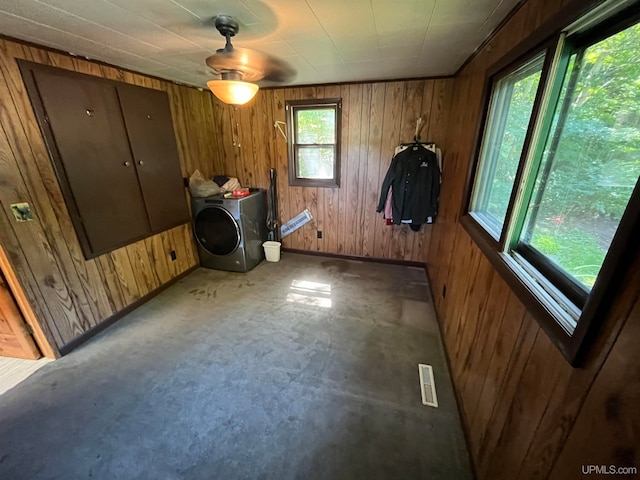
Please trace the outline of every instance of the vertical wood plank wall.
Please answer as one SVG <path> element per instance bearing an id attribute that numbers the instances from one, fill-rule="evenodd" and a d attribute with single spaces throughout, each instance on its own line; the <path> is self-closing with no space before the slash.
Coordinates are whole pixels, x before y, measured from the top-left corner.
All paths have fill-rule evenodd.
<path id="1" fill-rule="evenodd" d="M 528 0 L 492 40 L 463 70 L 455 79 L 449 124 L 445 141 L 447 166 L 444 170 L 440 214 L 428 247 L 427 264 L 436 306 L 469 438 L 471 453 L 479 479 L 582 478 L 581 466 L 590 464 L 640 467 L 640 412 L 637 407 L 640 384 L 640 361 L 637 344 L 640 327 L 640 254 L 636 257 L 599 335 L 582 368 L 573 369 L 569 365 L 459 224 L 459 218 L 468 169 L 473 153 L 475 135 L 481 109 L 483 86 L 488 68 L 562 7 L 573 8 L 570 2 L 553 0 Z"/>
<path id="2" fill-rule="evenodd" d="M 447 166 L 447 153 L 444 144 L 453 79 L 429 79 L 425 80 L 350 84 L 260 90 L 252 103 L 237 109 L 215 101 L 215 114 L 221 140 L 219 157 L 224 159 L 224 173 L 238 178 L 243 186 L 269 188 L 269 168 L 275 168 L 278 176 L 278 201 L 280 222 L 284 223 L 306 208 L 312 213 L 314 220 L 283 240 L 284 247 L 304 250 L 425 262 L 432 226 L 424 225 L 418 233 L 411 231 L 408 226 L 386 226 L 381 214 L 375 212 L 383 179 L 398 143 L 413 140 L 417 118 L 423 116 L 421 138 L 426 141 L 433 141 L 443 149 L 445 170 Z M 296 99 L 342 97 L 341 187 L 337 189 L 325 188 L 288 187 L 287 143 L 274 125 L 275 121 L 285 121 L 285 101 Z M 317 239 L 317 230 L 323 231 L 323 239 Z"/>
<path id="3" fill-rule="evenodd" d="M 583 368 L 572 369 L 459 224 L 460 209 L 480 111 L 486 69 L 561 8 L 570 8 L 580 0 L 528 0 L 478 55 L 453 79 L 388 82 L 261 90 L 252 104 L 235 110 L 203 92 L 0 39 L 0 239 L 37 317 L 43 319 L 54 345 L 61 346 L 198 262 L 189 226 L 180 227 L 86 262 L 83 258 L 14 59 L 21 58 L 166 90 L 170 98 L 183 173 L 187 177 L 198 167 L 205 176 L 224 173 L 238 177 L 244 185 L 267 188 L 269 167 L 277 168 L 281 222 L 309 207 L 315 220 L 284 240 L 284 246 L 306 250 L 426 262 L 439 318 L 469 438 L 471 454 L 480 479 L 580 478 L 582 464 L 638 465 L 640 414 L 637 407 L 640 378 L 640 253 L 636 256 Z M 415 234 L 404 227 L 385 227 L 375 209 L 381 183 L 396 144 L 412 138 L 415 121 L 420 114 L 426 122 L 421 137 L 439 143 L 445 155 L 440 214 L 436 223 Z M 343 105 L 341 189 L 288 188 L 286 142 L 272 124 L 283 120 L 286 99 L 342 97 Z M 16 224 L 8 204 L 27 200 L 35 211 L 35 222 Z M 178 251 L 178 261 L 169 262 L 166 254 L 171 247 Z M 316 230 L 323 230 L 323 239 L 316 239 Z"/>
<path id="4" fill-rule="evenodd" d="M 188 223 L 88 261 L 84 259 L 45 146 L 21 78 L 16 59 L 24 59 L 134 84 L 167 91 L 169 96 L 183 175 L 188 177 L 196 167 L 208 176 L 220 169 L 211 94 L 95 63 L 6 40 L 0 39 L 0 207 L 0 243 L 6 252 L 33 311 L 44 327 L 46 336 L 55 347 L 60 348 L 134 302 L 198 263 L 197 253 Z M 9 204 L 28 201 L 34 213 L 34 222 L 15 223 Z M 177 260 L 172 262 L 169 257 L 169 250 L 177 250 Z"/>

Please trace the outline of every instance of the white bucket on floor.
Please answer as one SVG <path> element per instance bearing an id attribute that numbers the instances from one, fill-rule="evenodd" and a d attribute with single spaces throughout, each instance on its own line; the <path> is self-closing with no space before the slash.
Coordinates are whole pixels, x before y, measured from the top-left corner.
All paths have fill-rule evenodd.
<path id="1" fill-rule="evenodd" d="M 270 241 L 265 241 L 263 245 L 265 253 L 266 261 L 271 262 L 279 262 L 280 258 L 280 254 L 281 244 L 280 242 Z"/>

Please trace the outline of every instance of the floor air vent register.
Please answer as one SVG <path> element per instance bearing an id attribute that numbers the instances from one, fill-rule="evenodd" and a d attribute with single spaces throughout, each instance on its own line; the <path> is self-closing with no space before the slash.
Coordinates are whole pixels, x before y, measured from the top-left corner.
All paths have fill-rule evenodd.
<path id="1" fill-rule="evenodd" d="M 437 395 L 436 392 L 432 365 L 418 364 L 422 401 L 423 405 L 438 407 Z"/>

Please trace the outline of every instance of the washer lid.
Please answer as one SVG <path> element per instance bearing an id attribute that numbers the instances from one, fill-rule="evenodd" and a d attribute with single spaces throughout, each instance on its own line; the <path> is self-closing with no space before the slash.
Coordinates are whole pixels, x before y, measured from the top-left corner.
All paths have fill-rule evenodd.
<path id="1" fill-rule="evenodd" d="M 240 242 L 240 229 L 236 221 L 228 211 L 223 208 L 215 206 L 211 206 L 206 208 L 198 213 L 194 221 L 194 229 L 196 238 L 199 244 L 209 252 L 213 254 L 222 256 L 232 254 L 237 249 Z"/>

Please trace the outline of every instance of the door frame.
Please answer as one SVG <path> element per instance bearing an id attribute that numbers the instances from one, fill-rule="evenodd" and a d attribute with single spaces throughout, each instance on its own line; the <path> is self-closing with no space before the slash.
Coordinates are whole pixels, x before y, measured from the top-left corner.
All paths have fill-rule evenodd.
<path id="1" fill-rule="evenodd" d="M 61 356 L 59 351 L 55 345 L 47 339 L 46 335 L 18 281 L 14 271 L 4 250 L 0 244 L 0 268 L 16 304 L 26 323 L 31 328 L 31 333 L 37 347 L 44 356 L 48 358 L 55 359 Z"/>

